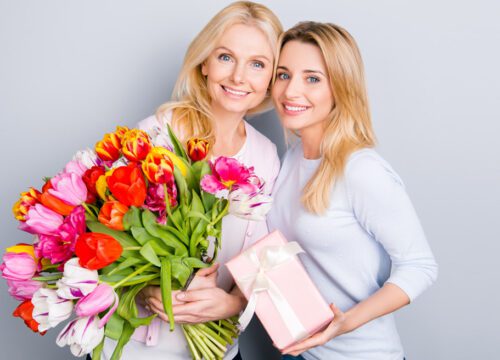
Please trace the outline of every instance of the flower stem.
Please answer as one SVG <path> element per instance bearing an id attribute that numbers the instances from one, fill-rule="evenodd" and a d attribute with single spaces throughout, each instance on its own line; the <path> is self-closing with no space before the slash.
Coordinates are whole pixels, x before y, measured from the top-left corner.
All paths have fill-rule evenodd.
<path id="1" fill-rule="evenodd" d="M 84 201 L 81 205 L 83 206 L 87 214 L 93 218 L 91 219 L 97 220 L 97 218 L 93 211 L 91 210 L 85 202 Z"/>
<path id="2" fill-rule="evenodd" d="M 113 289 L 115 289 L 119 287 L 135 276 L 140 274 L 145 270 L 152 266 L 154 264 L 148 263 L 146 264 L 127 276 L 123 279 L 113 285 Z"/>
<path id="3" fill-rule="evenodd" d="M 37 281 L 46 282 L 56 280 L 57 280 L 61 279 L 63 275 L 62 273 L 58 273 L 58 274 L 50 275 L 48 276 L 34 277 L 31 279 Z"/>
<path id="4" fill-rule="evenodd" d="M 229 200 L 227 200 L 225 207 L 223 209 L 218 215 L 210 224 L 212 226 L 218 223 L 222 218 L 224 216 L 227 214 L 229 206 Z"/>
<path id="5" fill-rule="evenodd" d="M 198 348 L 203 356 L 206 360 L 211 360 L 215 358 L 213 354 L 207 346 L 203 341 L 203 339 L 199 336 L 197 332 L 194 331 L 192 326 L 190 325 L 185 327 L 187 328 L 186 329 L 193 339 L 198 346 Z"/>
<path id="6" fill-rule="evenodd" d="M 181 325 L 183 332 L 188 344 L 189 348 L 189 349 L 194 360 L 201 360 L 200 354 L 199 353 L 194 343 L 193 344 L 193 340 L 186 330 L 185 327 L 187 325 Z"/>
<path id="7" fill-rule="evenodd" d="M 141 247 L 139 246 L 132 246 L 128 247 L 124 247 L 123 250 L 123 251 L 134 250 L 141 250 Z"/>
<path id="8" fill-rule="evenodd" d="M 164 182 L 163 186 L 165 201 L 166 211 L 168 215 L 168 216 L 172 221 L 178 230 L 180 230 L 182 229 L 172 215 L 169 198 L 167 187 L 167 186 Z"/>

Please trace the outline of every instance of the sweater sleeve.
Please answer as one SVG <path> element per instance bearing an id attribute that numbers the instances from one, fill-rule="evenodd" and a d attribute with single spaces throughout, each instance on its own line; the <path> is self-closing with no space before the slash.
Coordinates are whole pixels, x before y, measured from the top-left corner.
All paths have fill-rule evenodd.
<path id="1" fill-rule="evenodd" d="M 352 208 L 357 219 L 366 232 L 384 247 L 392 262 L 392 269 L 391 274 L 387 281 L 396 285 L 404 291 L 412 301 L 437 279 L 438 267 L 427 241 L 423 230 L 413 206 L 404 188 L 402 181 L 390 166 L 373 151 L 369 150 L 354 155 L 347 164 L 345 175 L 347 188 Z"/>

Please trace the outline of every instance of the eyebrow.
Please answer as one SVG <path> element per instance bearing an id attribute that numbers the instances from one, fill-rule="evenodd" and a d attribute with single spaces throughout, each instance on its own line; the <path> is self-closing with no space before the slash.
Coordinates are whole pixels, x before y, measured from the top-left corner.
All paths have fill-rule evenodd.
<path id="1" fill-rule="evenodd" d="M 326 77 L 326 76 L 322 71 L 318 70 L 305 69 L 304 71 L 303 69 L 303 73 L 318 73 Z M 287 67 L 283 66 L 278 66 L 277 69 L 281 69 L 286 71 L 290 71 L 289 70 Z"/>
<path id="2" fill-rule="evenodd" d="M 269 58 L 264 55 L 252 55 L 249 57 L 254 58 L 259 58 L 264 59 L 269 62 L 272 63 L 272 62 Z M 234 53 L 235 52 L 230 49 L 223 46 L 222 46 L 215 49 L 213 50 L 216 51 L 223 50 L 228 52 L 234 54 Z"/>

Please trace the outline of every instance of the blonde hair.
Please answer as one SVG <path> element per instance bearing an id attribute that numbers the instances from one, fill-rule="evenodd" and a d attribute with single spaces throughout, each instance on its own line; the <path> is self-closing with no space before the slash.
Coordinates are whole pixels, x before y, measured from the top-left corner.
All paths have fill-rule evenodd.
<path id="1" fill-rule="evenodd" d="M 224 32 L 231 26 L 237 24 L 243 24 L 257 27 L 266 35 L 273 50 L 277 48 L 278 39 L 283 30 L 280 21 L 272 11 L 263 5 L 247 1 L 239 1 L 231 4 L 217 13 L 192 41 L 186 53 L 183 64 L 172 94 L 172 100 L 160 106 L 156 113 L 157 119 L 162 119 L 167 112 L 172 111 L 172 125 L 179 130 L 181 139 L 185 141 L 190 137 L 204 138 L 213 144 L 215 140 L 215 134 L 213 126 L 213 118 L 210 105 L 211 101 L 207 88 L 206 79 L 201 70 L 202 65 L 216 47 L 218 41 Z M 246 114 L 256 114 L 270 109 L 272 105 L 270 96 L 266 95 L 264 101 L 256 107 L 249 110 Z"/>
<path id="2" fill-rule="evenodd" d="M 372 126 L 366 90 L 363 65 L 360 53 L 355 41 L 346 30 L 334 24 L 313 22 L 301 22 L 282 34 L 279 45 L 280 51 L 288 41 L 299 41 L 317 46 L 320 50 L 326 64 L 329 82 L 333 97 L 334 104 L 325 123 L 325 130 L 320 144 L 321 162 L 315 173 L 304 187 L 301 200 L 304 207 L 310 212 L 316 214 L 323 214 L 329 206 L 331 189 L 337 179 L 343 175 L 344 169 L 349 156 L 355 151 L 362 148 L 375 146 L 375 136 Z"/>

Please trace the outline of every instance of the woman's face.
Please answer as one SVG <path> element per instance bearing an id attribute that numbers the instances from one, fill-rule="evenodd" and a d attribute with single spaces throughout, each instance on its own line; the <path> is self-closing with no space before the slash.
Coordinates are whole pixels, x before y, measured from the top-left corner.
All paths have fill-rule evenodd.
<path id="1" fill-rule="evenodd" d="M 282 49 L 278 62 L 277 75 L 272 91 L 272 96 L 276 109 L 285 128 L 299 132 L 304 136 L 306 131 L 320 135 L 323 131 L 324 122 L 332 108 L 334 103 L 324 59 L 320 50 L 316 45 L 300 42 L 302 41 L 293 40 L 286 43 Z"/>
<path id="2" fill-rule="evenodd" d="M 264 100 L 273 72 L 273 52 L 268 40 L 264 33 L 256 27 L 242 24 L 237 24 L 229 27 L 224 33 L 208 58 L 202 65 L 202 72 L 207 78 L 208 91 L 212 99 L 213 111 L 219 112 L 237 113 L 243 115 L 250 109 L 254 108 Z"/>

